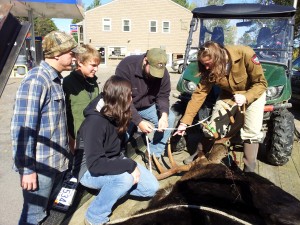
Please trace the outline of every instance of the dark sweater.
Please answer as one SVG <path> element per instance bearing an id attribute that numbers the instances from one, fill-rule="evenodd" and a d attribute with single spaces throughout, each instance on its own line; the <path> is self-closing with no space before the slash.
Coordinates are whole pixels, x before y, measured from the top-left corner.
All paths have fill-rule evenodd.
<path id="1" fill-rule="evenodd" d="M 96 110 L 96 106 L 102 96 L 100 95 L 90 103 L 84 111 L 84 116 L 86 117 L 79 130 L 78 134 L 78 138 L 82 140 L 84 148 L 87 169 L 88 169 L 92 176 L 113 175 L 120 174 L 125 172 L 132 173 L 137 165 L 136 162 L 129 158 L 125 158 L 121 151 L 121 139 L 118 137 L 116 124 L 112 119 L 105 116 Z"/>
<path id="2" fill-rule="evenodd" d="M 149 79 L 144 76 L 142 66 L 145 55 L 143 55 L 135 55 L 129 56 L 123 59 L 119 64 L 116 69 L 115 74 L 128 80 L 129 80 L 132 86 L 132 93 L 133 103 L 131 108 L 132 112 L 132 121 L 136 126 L 142 121 L 142 117 L 138 114 L 137 110 L 141 110 L 149 107 L 156 103 L 160 115 L 164 112 L 169 114 L 169 99 L 171 88 L 169 72 L 165 69 L 164 75 L 162 79 L 156 78 Z"/>

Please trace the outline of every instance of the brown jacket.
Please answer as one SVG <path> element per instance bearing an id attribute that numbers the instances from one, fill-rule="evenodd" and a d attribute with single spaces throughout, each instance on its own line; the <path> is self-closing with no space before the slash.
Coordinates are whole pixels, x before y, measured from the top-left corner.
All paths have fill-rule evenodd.
<path id="1" fill-rule="evenodd" d="M 226 46 L 226 48 L 229 53 L 232 63 L 232 65 L 228 79 L 224 78 L 220 82 L 212 83 L 208 83 L 200 82 L 192 95 L 191 99 L 188 104 L 184 115 L 180 122 L 190 125 L 192 123 L 194 118 L 201 107 L 206 97 L 214 84 L 218 85 L 221 89 L 220 98 L 225 101 L 229 101 L 229 99 L 232 99 L 234 94 L 239 93 L 244 94 L 247 100 L 247 104 L 250 104 L 260 97 L 264 93 L 267 88 L 267 82 L 264 76 L 262 67 L 257 58 L 254 51 L 250 47 L 246 46 Z"/>

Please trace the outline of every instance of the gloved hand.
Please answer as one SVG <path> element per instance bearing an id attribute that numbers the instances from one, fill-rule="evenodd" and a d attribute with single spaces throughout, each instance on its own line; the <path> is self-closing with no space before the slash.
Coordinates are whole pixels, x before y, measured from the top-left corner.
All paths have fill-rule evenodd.
<path id="1" fill-rule="evenodd" d="M 242 106 L 242 105 L 247 103 L 247 99 L 246 99 L 245 95 L 239 94 L 235 94 L 234 97 L 235 101 L 238 106 Z"/>
<path id="2" fill-rule="evenodd" d="M 177 129 L 177 130 L 173 135 L 173 136 L 178 135 L 179 135 L 183 136 L 185 133 L 187 126 L 186 124 L 182 123 L 180 123 L 180 124 Z"/>

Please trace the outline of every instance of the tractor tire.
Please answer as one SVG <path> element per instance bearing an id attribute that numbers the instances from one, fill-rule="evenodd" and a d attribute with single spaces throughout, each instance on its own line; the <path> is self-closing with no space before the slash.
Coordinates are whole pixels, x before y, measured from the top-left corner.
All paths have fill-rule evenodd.
<path id="1" fill-rule="evenodd" d="M 300 132 L 297 128 L 295 124 L 294 130 L 295 138 L 294 140 L 299 142 L 300 140 Z"/>
<path id="2" fill-rule="evenodd" d="M 181 74 L 183 73 L 183 64 L 182 64 L 180 65 L 179 65 L 178 69 L 178 73 Z"/>
<path id="3" fill-rule="evenodd" d="M 288 162 L 292 152 L 293 147 L 294 135 L 294 116 L 288 110 L 284 109 L 284 110 L 278 112 L 272 117 L 272 121 L 270 143 L 269 147 L 266 152 L 266 157 L 269 164 L 276 165 L 283 165 Z"/>

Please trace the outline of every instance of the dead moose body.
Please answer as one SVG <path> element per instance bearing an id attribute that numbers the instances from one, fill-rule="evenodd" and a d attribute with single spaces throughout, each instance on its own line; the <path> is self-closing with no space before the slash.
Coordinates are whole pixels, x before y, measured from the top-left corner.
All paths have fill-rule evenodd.
<path id="1" fill-rule="evenodd" d="M 200 160 L 173 186 L 168 189 L 164 189 L 160 190 L 150 203 L 147 209 L 142 210 L 130 218 L 122 221 L 113 221 L 109 224 L 136 225 L 188 225 L 193 224 L 204 225 L 208 224 L 217 225 L 224 224 L 228 225 L 237 224 L 288 224 L 295 225 L 300 224 L 300 202 L 294 197 L 281 189 L 268 180 L 254 173 L 244 173 L 236 167 L 229 168 L 223 164 Z"/>

